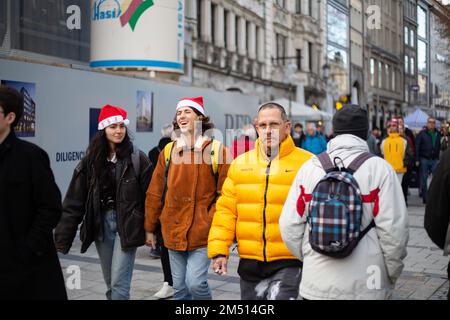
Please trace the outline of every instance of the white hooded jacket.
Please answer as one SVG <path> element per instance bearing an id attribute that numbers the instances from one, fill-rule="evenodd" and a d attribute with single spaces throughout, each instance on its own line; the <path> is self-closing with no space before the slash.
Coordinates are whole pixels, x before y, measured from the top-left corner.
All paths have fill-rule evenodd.
<path id="1" fill-rule="evenodd" d="M 374 214 L 374 203 L 364 203 L 361 231 L 367 227 L 374 218 L 376 226 L 367 233 L 348 257 L 341 259 L 332 258 L 318 253 L 312 249 L 309 243 L 309 227 L 307 223 L 308 209 L 308 202 L 302 217 L 297 211 L 297 201 L 300 195 L 300 186 L 303 186 L 305 194 L 311 194 L 319 180 L 326 175 L 317 157 L 313 157 L 301 167 L 290 190 L 281 214 L 279 223 L 282 237 L 290 251 L 296 256 L 303 261 L 303 273 L 300 288 L 300 295 L 307 299 L 387 299 L 391 297 L 395 282 L 404 268 L 402 260 L 407 256 L 406 247 L 409 236 L 407 211 L 401 187 L 396 174 L 390 165 L 383 158 L 375 157 L 368 160 L 355 172 L 354 177 L 358 183 L 362 194 L 367 195 L 378 188 L 378 213 Z M 369 152 L 367 142 L 353 135 L 346 134 L 337 136 L 327 144 L 327 151 L 331 158 L 340 157 L 346 167 L 362 152 Z"/>

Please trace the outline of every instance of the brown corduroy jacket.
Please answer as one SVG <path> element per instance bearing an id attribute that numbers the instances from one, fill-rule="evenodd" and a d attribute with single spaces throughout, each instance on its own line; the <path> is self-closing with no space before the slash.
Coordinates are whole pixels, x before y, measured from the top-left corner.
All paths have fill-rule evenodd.
<path id="1" fill-rule="evenodd" d="M 161 201 L 164 187 L 165 164 L 164 149 L 160 154 L 147 193 L 145 205 L 145 231 L 154 232 L 160 222 L 164 243 L 168 249 L 180 251 L 192 250 L 207 246 L 208 236 L 215 210 L 215 203 L 220 195 L 222 186 L 227 175 L 230 159 L 226 149 L 223 145 L 217 173 L 217 186 L 211 163 L 211 140 L 206 140 L 192 150 L 180 147 L 178 141 L 174 144 L 167 180 L 167 189 L 164 206 Z M 204 160 L 194 162 L 195 157 Z"/>

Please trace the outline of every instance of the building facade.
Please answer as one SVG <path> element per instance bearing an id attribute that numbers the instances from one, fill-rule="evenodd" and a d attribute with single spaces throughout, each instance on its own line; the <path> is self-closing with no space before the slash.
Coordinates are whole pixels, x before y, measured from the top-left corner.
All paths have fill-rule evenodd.
<path id="1" fill-rule="evenodd" d="M 404 50 L 403 43 L 403 1 L 399 0 L 365 0 L 366 16 L 365 31 L 365 50 L 364 54 L 365 64 L 365 81 L 367 85 L 367 102 L 371 125 L 384 129 L 386 121 L 391 117 L 404 113 L 403 106 L 404 100 L 403 93 L 404 89 L 403 54 Z"/>
<path id="2" fill-rule="evenodd" d="M 431 68 L 430 72 L 431 82 L 431 106 L 433 115 L 440 120 L 450 120 L 450 43 L 449 39 L 444 37 L 443 34 L 449 34 L 450 28 L 450 4 L 444 5 L 442 1 L 438 1 L 434 0 L 430 12 L 430 62 Z M 446 20 L 448 25 L 444 26 Z"/>
<path id="3" fill-rule="evenodd" d="M 364 19 L 365 15 L 364 4 L 364 0 L 350 0 L 350 44 L 351 70 L 350 74 L 351 94 L 351 101 L 353 104 L 357 104 L 364 108 L 365 102 L 367 98 L 365 92 L 364 69 L 364 50 L 365 46 L 364 33 Z"/>
<path id="4" fill-rule="evenodd" d="M 417 96 L 419 89 L 418 83 L 417 60 L 417 0 L 404 0 L 403 6 L 404 10 L 404 42 L 403 40 L 404 48 L 404 96 L 405 106 L 404 110 L 407 113 L 413 112 L 417 102 Z"/>
<path id="5" fill-rule="evenodd" d="M 223 91 L 238 91 L 259 96 L 261 101 L 283 97 L 294 99 L 297 91 L 300 99 L 310 103 L 317 103 L 323 93 L 320 89 L 322 85 L 320 76 L 321 72 L 321 57 L 323 50 L 321 22 L 322 1 L 301 0 L 297 1 L 275 0 L 268 1 L 248 0 L 196 0 L 186 2 L 186 72 L 181 81 L 197 86 L 212 88 Z"/>

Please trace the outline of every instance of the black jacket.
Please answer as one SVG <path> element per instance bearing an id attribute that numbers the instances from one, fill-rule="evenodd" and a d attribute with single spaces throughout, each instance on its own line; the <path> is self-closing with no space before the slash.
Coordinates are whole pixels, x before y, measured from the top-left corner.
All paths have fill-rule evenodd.
<path id="1" fill-rule="evenodd" d="M 76 167 L 68 190 L 63 203 L 63 215 L 55 231 L 55 238 L 57 247 L 65 248 L 61 251 L 66 254 L 70 249 L 80 223 L 82 223 L 80 229 L 81 253 L 85 252 L 95 240 L 103 241 L 102 223 L 103 219 L 100 201 L 100 189 L 98 184 L 92 174 L 93 168 L 89 168 L 85 157 Z M 145 243 L 144 216 L 145 196 L 153 169 L 146 155 L 141 151 L 139 152 L 140 160 L 139 177 L 137 177 L 131 161 L 131 156 L 124 160 L 118 160 L 116 166 L 116 196 L 117 230 L 120 237 L 122 249 L 135 248 L 141 246 Z"/>
<path id="2" fill-rule="evenodd" d="M 449 224 L 450 222 L 450 148 L 443 155 L 435 172 L 428 191 L 427 202 L 425 213 L 424 224 L 426 231 L 434 243 L 439 247 L 444 250 L 450 246 L 450 234 L 448 234 L 450 228 Z"/>
<path id="3" fill-rule="evenodd" d="M 12 132 L 0 146 L 0 251 L 2 256 L 0 264 L 0 299 L 67 299 L 63 275 L 53 240 L 52 230 L 57 224 L 61 215 L 61 194 L 55 182 L 47 153 L 36 145 L 19 139 Z"/>
<path id="4" fill-rule="evenodd" d="M 437 131 L 437 136 L 435 145 L 433 148 L 432 142 L 432 138 L 427 129 L 423 129 L 418 135 L 415 140 L 415 160 L 418 161 L 422 158 L 430 159 L 439 159 L 441 139 L 441 134 Z"/>
<path id="5" fill-rule="evenodd" d="M 156 167 L 160 153 L 164 148 L 166 145 L 172 141 L 171 138 L 169 138 L 163 137 L 165 138 L 161 138 L 158 144 L 158 146 L 156 146 L 149 151 L 148 156 L 153 167 Z"/>

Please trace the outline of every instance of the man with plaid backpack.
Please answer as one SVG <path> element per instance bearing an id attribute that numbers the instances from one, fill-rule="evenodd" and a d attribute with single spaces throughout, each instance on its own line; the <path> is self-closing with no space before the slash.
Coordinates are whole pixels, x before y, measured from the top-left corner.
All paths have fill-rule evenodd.
<path id="1" fill-rule="evenodd" d="M 280 227 L 282 238 L 291 252 L 303 261 L 303 274 L 299 294 L 306 299 L 387 299 L 391 297 L 396 281 L 403 269 L 403 260 L 406 255 L 406 247 L 409 235 L 407 211 L 400 184 L 393 169 L 385 160 L 370 154 L 367 144 L 368 124 L 367 112 L 358 106 L 351 105 L 343 108 L 336 113 L 333 119 L 333 127 L 336 137 L 328 143 L 327 151 L 311 159 L 301 167 L 291 188 L 280 217 Z"/>

